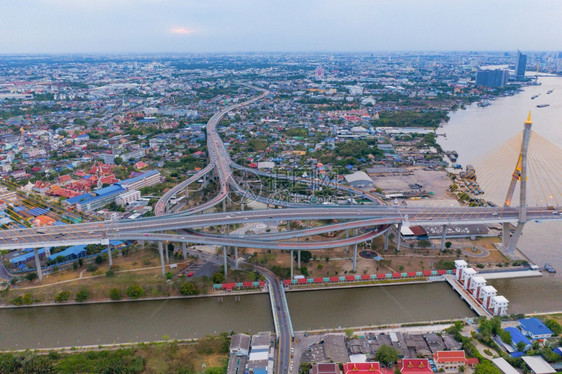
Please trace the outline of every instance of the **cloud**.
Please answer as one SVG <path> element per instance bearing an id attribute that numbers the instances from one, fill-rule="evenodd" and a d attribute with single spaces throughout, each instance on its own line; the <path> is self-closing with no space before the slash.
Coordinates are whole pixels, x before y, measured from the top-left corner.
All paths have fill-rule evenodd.
<path id="1" fill-rule="evenodd" d="M 195 32 L 194 30 L 186 27 L 178 26 L 180 27 L 173 27 L 168 31 L 172 34 L 179 35 L 187 35 L 191 34 Z"/>

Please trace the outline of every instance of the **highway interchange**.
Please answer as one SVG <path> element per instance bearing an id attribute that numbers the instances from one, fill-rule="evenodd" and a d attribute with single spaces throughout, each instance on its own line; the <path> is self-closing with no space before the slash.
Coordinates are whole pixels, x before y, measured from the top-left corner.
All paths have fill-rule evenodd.
<path id="1" fill-rule="evenodd" d="M 312 250 L 347 246 L 370 240 L 388 230 L 392 225 L 404 223 L 434 225 L 485 223 L 517 223 L 519 215 L 518 208 L 503 207 L 491 208 L 478 207 L 474 208 L 463 207 L 445 208 L 423 207 L 384 206 L 373 194 L 336 183 L 335 188 L 369 200 L 369 204 L 340 206 L 272 201 L 262 196 L 253 196 L 257 201 L 286 208 L 229 212 L 196 214 L 212 208 L 225 200 L 231 192 L 246 196 L 253 194 L 240 186 L 233 177 L 233 168 L 269 177 L 275 176 L 237 165 L 233 163 L 217 131 L 216 127 L 225 114 L 242 106 L 251 104 L 268 96 L 268 91 L 251 86 L 253 90 L 263 91 L 260 95 L 241 103 L 230 106 L 214 114 L 207 123 L 207 148 L 210 162 L 207 166 L 164 194 L 155 207 L 155 217 L 132 220 L 94 222 L 52 227 L 39 227 L 0 231 L 0 249 L 39 248 L 49 246 L 62 246 L 80 244 L 108 244 L 111 239 L 198 243 L 223 246 L 262 248 L 274 250 Z M 321 220 L 329 222 L 323 226 L 283 232 L 252 235 L 224 235 L 207 233 L 195 231 L 202 228 L 261 222 L 281 223 L 296 220 Z M 284 299 L 282 285 L 278 278 L 266 269 L 261 269 L 276 300 L 284 305 L 274 312 L 280 322 L 278 361 L 278 373 L 287 373 L 289 369 L 292 328 L 289 314 Z M 218 179 L 219 193 L 212 199 L 196 207 L 173 214 L 166 214 L 169 201 L 192 183 L 209 176 L 213 172 Z M 560 220 L 559 207 L 528 207 L 527 220 Z M 294 241 L 295 238 L 305 237 L 354 229 L 363 229 L 358 234 L 343 239 Z M 290 177 L 302 183 L 317 183 L 321 181 L 297 177 Z M 182 232 L 170 233 L 175 230 Z"/>

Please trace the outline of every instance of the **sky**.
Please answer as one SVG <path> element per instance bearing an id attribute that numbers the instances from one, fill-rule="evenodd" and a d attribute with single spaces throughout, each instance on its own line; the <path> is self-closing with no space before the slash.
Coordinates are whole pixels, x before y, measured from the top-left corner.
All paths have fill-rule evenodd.
<path id="1" fill-rule="evenodd" d="M 558 0 L 0 0 L 0 54 L 37 53 L 96 53 L 175 52 L 182 53 L 215 52 L 291 52 L 306 51 L 351 52 L 451 50 L 548 51 L 562 50 L 562 1 Z"/>

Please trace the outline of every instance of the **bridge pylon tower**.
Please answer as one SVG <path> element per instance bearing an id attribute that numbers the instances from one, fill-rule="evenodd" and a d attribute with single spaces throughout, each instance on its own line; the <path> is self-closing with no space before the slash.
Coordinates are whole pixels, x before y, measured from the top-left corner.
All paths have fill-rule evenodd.
<path id="1" fill-rule="evenodd" d="M 528 150 L 531 133 L 531 128 L 533 123 L 531 119 L 531 111 L 524 123 L 523 137 L 520 152 L 505 199 L 504 206 L 507 207 L 511 206 L 512 200 L 517 182 L 520 183 L 519 210 L 518 222 L 510 239 L 509 234 L 509 223 L 503 223 L 502 240 L 505 251 L 509 254 L 513 254 L 515 250 L 518 241 L 522 233 L 524 225 L 527 221 L 527 202 L 526 198 L 527 188 L 527 172 L 528 168 L 527 162 Z"/>

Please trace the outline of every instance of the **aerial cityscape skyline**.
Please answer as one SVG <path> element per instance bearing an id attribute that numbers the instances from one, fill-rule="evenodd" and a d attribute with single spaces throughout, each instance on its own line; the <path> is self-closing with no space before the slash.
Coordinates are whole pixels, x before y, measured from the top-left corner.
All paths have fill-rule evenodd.
<path id="1" fill-rule="evenodd" d="M 0 0 L 0 355 L 0 373 L 187 374 L 546 374 L 562 372 L 562 45 L 562 1 L 335 0 L 207 0 Z"/>

